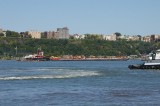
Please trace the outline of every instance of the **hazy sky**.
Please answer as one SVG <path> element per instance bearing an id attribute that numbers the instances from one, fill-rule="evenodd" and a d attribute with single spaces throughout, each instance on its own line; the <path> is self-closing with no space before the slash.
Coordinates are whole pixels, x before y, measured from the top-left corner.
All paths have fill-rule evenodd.
<path id="1" fill-rule="evenodd" d="M 59 27 L 63 27 L 67 26 L 70 30 L 70 33 L 73 34 L 77 33 L 80 34 L 90 33 L 103 34 L 111 34 L 115 32 L 119 32 L 126 35 L 137 35 L 160 34 L 160 0 L 0 0 L 0 28 L 7 30 L 7 29 L 16 31 L 20 32 L 30 30 L 45 31 L 49 31 L 53 30 L 54 31 Z"/>

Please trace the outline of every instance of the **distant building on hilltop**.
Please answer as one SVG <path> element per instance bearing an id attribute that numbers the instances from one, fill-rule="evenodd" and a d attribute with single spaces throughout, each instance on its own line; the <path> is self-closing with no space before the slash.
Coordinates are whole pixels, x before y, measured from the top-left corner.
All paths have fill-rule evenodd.
<path id="1" fill-rule="evenodd" d="M 128 41 L 141 41 L 141 36 L 139 35 L 140 36 L 136 35 L 131 36 L 127 35 L 127 37 L 126 35 L 124 39 L 126 39 Z"/>
<path id="2" fill-rule="evenodd" d="M 151 42 L 151 36 L 144 36 L 142 39 L 142 41 L 147 42 Z"/>
<path id="3" fill-rule="evenodd" d="M 3 31 L 4 30 L 0 29 L 0 33 L 3 33 Z"/>
<path id="4" fill-rule="evenodd" d="M 48 33 L 47 31 L 47 39 L 58 39 L 58 37 L 56 36 L 58 36 L 57 32 L 53 31 L 49 31 Z"/>
<path id="5" fill-rule="evenodd" d="M 35 31 L 28 31 L 28 35 L 29 35 L 33 38 L 35 38 L 40 39 L 41 37 L 41 32 Z"/>
<path id="6" fill-rule="evenodd" d="M 5 31 L 2 29 L 0 29 L 0 34 L 1 34 L 5 35 L 3 36 L 6 37 L 6 31 Z"/>
<path id="7" fill-rule="evenodd" d="M 154 35 L 151 35 L 151 42 L 156 41 L 160 41 L 160 35 L 158 34 Z"/>
<path id="8" fill-rule="evenodd" d="M 73 34 L 75 35 L 72 35 L 74 39 L 85 39 L 85 35 Z"/>
<path id="9" fill-rule="evenodd" d="M 69 39 L 69 29 L 66 27 L 62 28 L 57 28 L 57 35 L 54 37 L 57 39 Z"/>
<path id="10" fill-rule="evenodd" d="M 54 31 L 51 31 L 47 32 L 47 39 L 53 39 L 54 37 Z"/>
<path id="11" fill-rule="evenodd" d="M 113 35 L 109 35 L 103 36 L 104 41 L 105 40 L 112 41 L 116 41 L 117 37 L 116 38 L 116 34 L 111 34 Z"/>
<path id="12" fill-rule="evenodd" d="M 57 28 L 57 31 L 51 31 L 47 32 L 47 39 L 69 39 L 70 35 L 69 34 L 69 29 L 66 27 L 62 28 Z"/>

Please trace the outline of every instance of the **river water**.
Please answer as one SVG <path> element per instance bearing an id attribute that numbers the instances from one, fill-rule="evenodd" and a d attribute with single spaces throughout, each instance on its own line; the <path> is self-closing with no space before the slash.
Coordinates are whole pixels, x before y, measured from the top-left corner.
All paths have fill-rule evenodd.
<path id="1" fill-rule="evenodd" d="M 37 62 L 30 62 L 8 61 L 0 61 L 0 105 L 3 106 L 152 106 L 150 105 L 159 106 L 160 104 L 160 70 L 130 70 L 127 68 L 129 64 L 134 64 L 141 63 L 141 61 L 135 60 L 130 60 L 126 61 L 59 61 Z"/>

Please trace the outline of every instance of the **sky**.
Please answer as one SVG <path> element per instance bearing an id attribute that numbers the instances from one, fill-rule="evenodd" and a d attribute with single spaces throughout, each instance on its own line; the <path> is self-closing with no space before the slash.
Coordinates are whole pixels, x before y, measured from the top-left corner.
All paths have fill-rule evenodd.
<path id="1" fill-rule="evenodd" d="M 0 19 L 0 28 L 6 30 L 10 30 L 20 32 L 33 30 L 42 31 L 40 32 L 47 31 L 56 31 L 57 28 L 68 27 L 71 34 L 87 34 L 85 33 L 94 34 L 103 34 L 108 35 L 113 33 L 118 32 L 124 35 L 141 35 L 160 34 L 160 0 L 0 0 L 0 8 L 1 12 Z"/>

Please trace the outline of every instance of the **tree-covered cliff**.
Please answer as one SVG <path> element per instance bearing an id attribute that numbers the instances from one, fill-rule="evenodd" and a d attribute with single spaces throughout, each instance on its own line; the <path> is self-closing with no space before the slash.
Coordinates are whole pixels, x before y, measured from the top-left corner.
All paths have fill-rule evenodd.
<path id="1" fill-rule="evenodd" d="M 62 39 L 58 40 L 54 39 L 40 39 L 20 38 L 13 38 L 15 37 L 10 38 L 0 37 L 0 55 L 3 56 L 5 55 L 10 56 L 15 56 L 16 54 L 16 46 L 17 48 L 17 55 L 19 56 L 23 56 L 27 54 L 34 53 L 36 53 L 38 48 L 41 47 L 41 48 L 44 52 L 44 54 L 49 56 L 54 55 L 54 56 L 69 55 L 83 55 L 88 56 L 92 55 L 97 56 L 118 56 L 135 55 L 146 54 L 153 50 L 159 49 L 160 47 L 160 43 L 153 43 L 138 41 L 127 41 L 123 40 L 113 41 L 109 41 L 97 39 L 85 39 L 81 40 L 69 39 Z"/>

